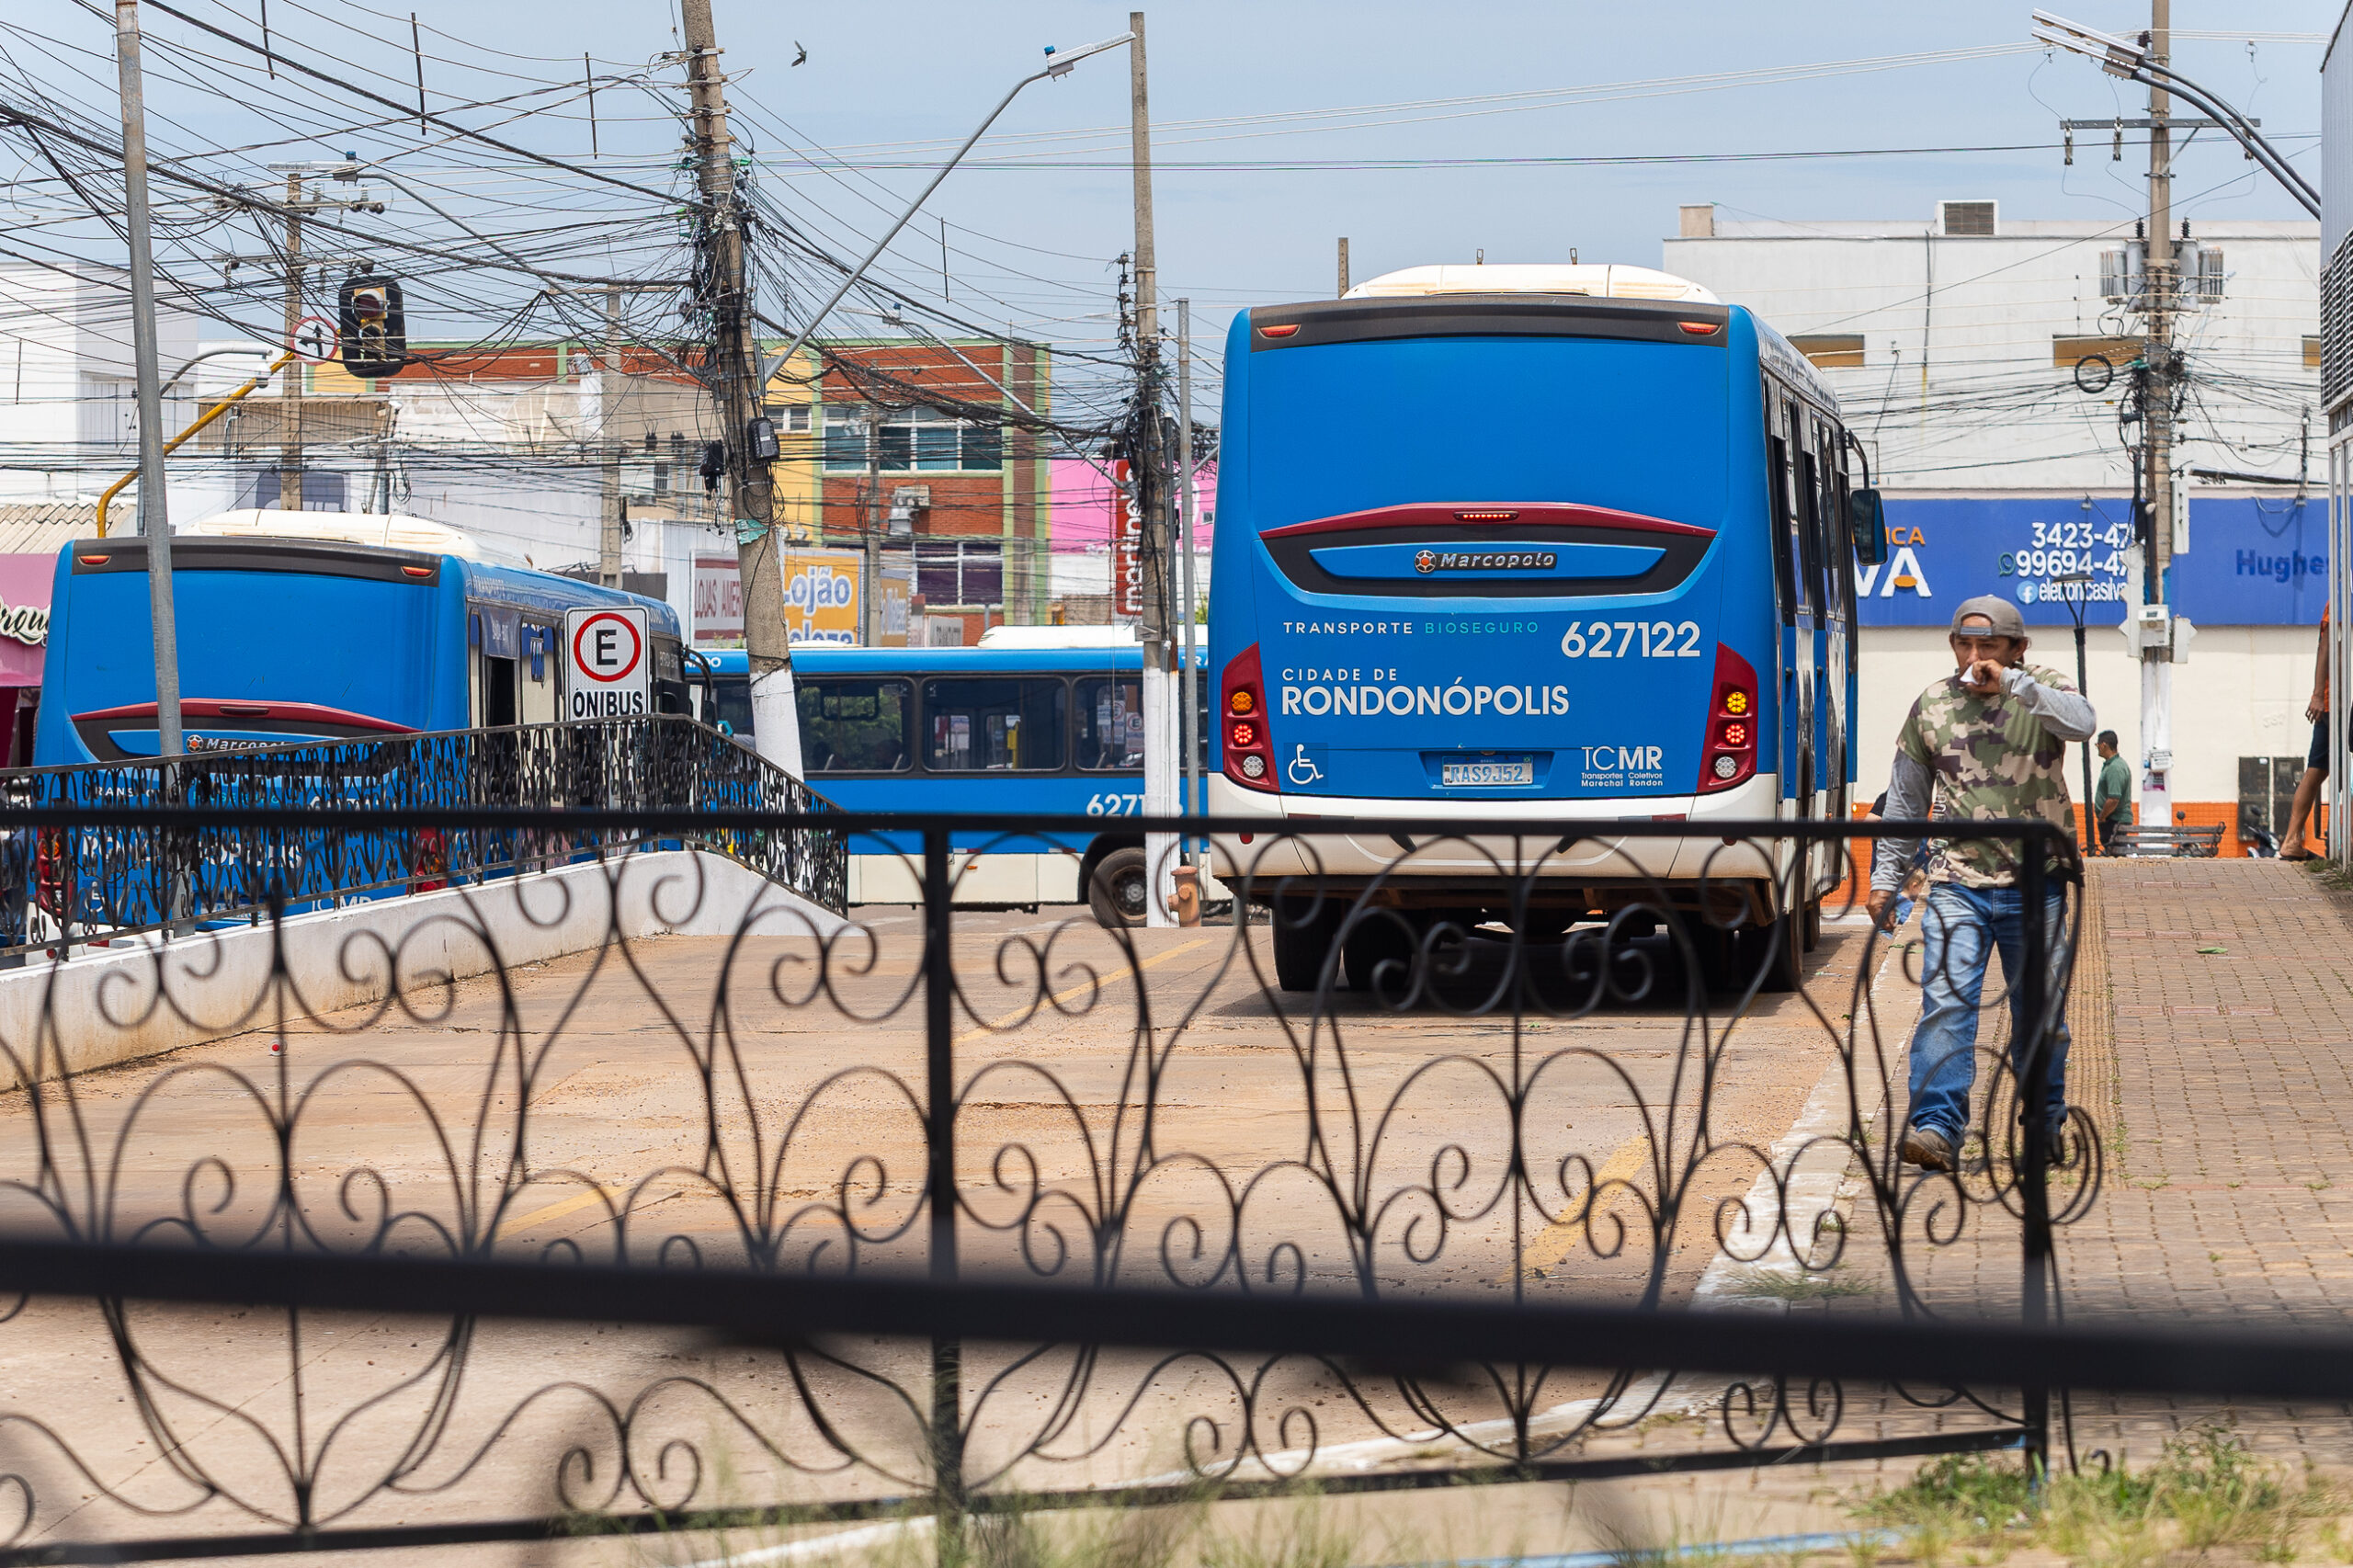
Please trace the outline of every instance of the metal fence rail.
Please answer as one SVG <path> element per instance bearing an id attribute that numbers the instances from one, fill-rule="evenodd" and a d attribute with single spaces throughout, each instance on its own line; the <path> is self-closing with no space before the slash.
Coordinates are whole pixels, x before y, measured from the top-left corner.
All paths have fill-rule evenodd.
<path id="1" fill-rule="evenodd" d="M 0 1110 L 0 1289 L 22 1292 L 0 1335 L 113 1357 L 127 1401 L 100 1407 L 55 1377 L 0 1393 L 1 1564 L 326 1551 L 927 1515 L 954 1562 L 968 1516 L 1008 1509 L 1424 1486 L 2006 1448 L 2049 1461 L 2054 1386 L 2206 1387 L 2198 1369 L 2142 1364 L 2145 1342 L 2053 1329 L 2054 1237 L 2098 1197 L 2098 1133 L 2079 1108 L 2060 1130 L 2016 1113 L 2055 1040 L 2076 926 L 2027 921 L 2018 1039 L 1985 1051 L 1962 1168 L 1933 1175 L 1901 1165 L 1887 1130 L 1903 1112 L 1904 1032 L 1881 1030 L 1881 936 L 1851 926 L 1852 971 L 1786 1003 L 1844 1088 L 1837 1114 L 1790 1149 L 1733 1137 L 1720 1112 L 1728 1049 L 1749 1028 L 1793 918 L 1736 943 L 1764 895 L 1803 893 L 1856 834 L 1906 835 L 1927 824 L 1549 823 L 1464 833 L 1443 820 L 1138 824 L 1221 835 L 1236 898 L 1273 916 L 1202 931 L 1199 976 L 1177 986 L 1134 931 L 1104 932 L 1086 915 L 1001 930 L 954 906 L 950 851 L 975 825 L 932 817 L 712 811 L 286 810 L 52 806 L 0 813 L 0 827 L 150 835 L 585 834 L 606 846 L 720 834 L 919 835 L 920 915 L 822 930 L 767 908 L 701 949 L 611 949 L 527 994 L 511 976 L 468 996 L 433 979 L 380 1008 L 313 1019 L 281 971 L 239 1016 L 278 1018 L 266 1068 L 212 1052 L 130 1086 L 27 1071 L 113 1018 L 44 1012 L 32 1039 L 0 1039 L 29 1090 Z M 1871 1309 L 1814 1321 L 1688 1311 L 1668 1283 L 1690 1246 L 1802 1283 L 1867 1250 L 1893 1287 Z M 1284 925 L 1384 944 L 1364 991 L 1347 990 L 1336 951 L 1312 993 L 1283 993 L 1267 955 Z M 1482 862 L 1510 928 L 1415 912 L 1414 877 Z M 1977 824 L 2017 851 L 2030 902 L 2069 850 L 2044 824 Z M 206 966 L 201 935 L 157 952 L 149 1006 L 188 1006 Z M 1581 1073 L 1637 1131 L 1613 1156 L 1561 1096 Z M 1222 1087 L 1213 1031 L 1242 1019 L 1260 1049 L 1247 1090 Z M 574 1042 L 589 1017 L 661 1047 L 662 1074 Z M 1940 1285 L 1938 1255 L 1973 1246 L 2016 1288 Z M 1012 841 L 1086 822 L 1010 817 L 984 824 Z M 1706 1419 L 1634 1450 L 1653 1416 L 1689 1409 Z M 2236 1387 L 2268 1387 L 2285 1363 L 2253 1347 Z M 1370 1442 L 1390 1459 L 1334 1471 L 1329 1449 Z M 1805 1196 L 1817 1166 L 1854 1196 L 1837 1210 Z M 614 1099 L 564 1099 L 563 1085 L 603 1074 Z M 549 1322 L 633 1325 L 590 1339 Z M 617 1115 L 633 1131 L 608 1148 L 593 1133 Z M 638 862 L 610 858 L 617 901 Z"/>
<path id="2" fill-rule="evenodd" d="M 689 822 L 669 841 L 717 851 L 830 910 L 847 902 L 847 837 L 817 826 L 774 826 L 775 820 L 823 814 L 831 803 L 744 746 L 687 717 L 661 717 L 435 733 L 316 744 L 205 751 L 170 764 L 106 763 L 0 773 L 0 807 L 64 812 L 46 828 L 0 835 L 0 954 L 257 917 L 276 902 L 294 915 L 363 899 L 428 891 L 574 862 L 634 842 L 631 827 L 583 828 L 571 814 L 583 811 L 725 812 L 767 819 L 756 825 L 705 832 Z M 423 822 L 387 831 L 357 832 L 351 812 L 458 809 L 529 812 L 532 821 Z M 89 813 L 180 806 L 200 813 L 317 812 L 265 825 L 199 814 L 149 827 L 95 824 Z"/>

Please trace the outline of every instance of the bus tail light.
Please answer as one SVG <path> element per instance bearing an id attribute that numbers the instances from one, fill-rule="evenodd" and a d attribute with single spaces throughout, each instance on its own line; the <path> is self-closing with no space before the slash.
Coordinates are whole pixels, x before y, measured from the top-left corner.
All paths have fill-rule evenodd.
<path id="1" fill-rule="evenodd" d="M 1222 726 L 1222 767 L 1229 778 L 1247 788 L 1272 791 L 1279 789 L 1267 720 L 1267 707 L 1257 644 L 1252 644 L 1226 665 L 1222 679 L 1220 706 Z"/>
<path id="2" fill-rule="evenodd" d="M 1702 793 L 1720 791 L 1744 782 L 1755 775 L 1756 765 L 1757 683 L 1753 666 L 1728 646 L 1718 643 L 1712 700 L 1704 729 L 1703 761 L 1698 790 Z"/>

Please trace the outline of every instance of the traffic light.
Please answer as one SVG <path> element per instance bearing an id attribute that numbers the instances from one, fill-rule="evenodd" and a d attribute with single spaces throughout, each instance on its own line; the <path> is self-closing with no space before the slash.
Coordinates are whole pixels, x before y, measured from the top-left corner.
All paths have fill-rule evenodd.
<path id="1" fill-rule="evenodd" d="M 396 376 L 408 363 L 402 288 L 396 280 L 363 273 L 346 279 L 339 291 L 339 345 L 342 366 L 357 379 L 370 380 Z"/>

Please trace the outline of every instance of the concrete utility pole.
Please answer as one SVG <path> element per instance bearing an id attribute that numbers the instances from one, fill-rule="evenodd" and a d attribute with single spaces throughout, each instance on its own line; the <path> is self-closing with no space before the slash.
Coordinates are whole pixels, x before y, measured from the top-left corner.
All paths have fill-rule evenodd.
<path id="1" fill-rule="evenodd" d="M 1337 240 L 1336 298 L 1345 298 L 1351 285 L 1350 269 L 1349 239 L 1344 235 Z"/>
<path id="2" fill-rule="evenodd" d="M 281 444 L 279 505 L 287 512 L 304 509 L 301 487 L 303 450 L 301 426 L 304 365 L 300 359 L 288 367 L 280 384 Z M 298 172 L 288 173 L 285 194 L 287 257 L 283 303 L 285 343 L 293 347 L 303 315 L 302 208 L 302 176 Z"/>
<path id="3" fill-rule="evenodd" d="M 137 0 L 116 0 L 119 92 L 121 101 L 141 479 L 139 499 L 140 530 L 146 542 L 151 619 L 156 692 L 159 756 L 169 758 L 182 754 L 184 747 L 165 458 L 144 131 L 143 87 Z M 172 793 L 167 774 L 165 797 Z"/>
<path id="4" fill-rule="evenodd" d="M 1191 355 L 1189 298 L 1176 301 L 1178 322 L 1178 370 L 1177 531 L 1181 595 L 1177 615 L 1180 629 L 1181 759 L 1185 783 L 1183 813 L 1189 815 L 1205 809 L 1200 779 L 1200 678 L 1196 673 L 1195 526 L 1197 516 L 1191 398 Z"/>
<path id="5" fill-rule="evenodd" d="M 2148 231 L 2144 241 L 2145 374 L 2142 414 L 2148 535 L 2144 557 L 2143 603 L 2160 607 L 2168 605 L 2176 481 L 2172 470 L 2174 375 L 2171 319 L 2177 301 L 2170 197 L 2169 92 L 2153 84 L 2149 95 L 2150 145 Z M 2166 828 L 2174 823 L 2170 786 L 2172 641 L 2167 619 L 2163 641 L 2141 650 L 2141 744 L 2143 763 L 2141 822 Z M 2152 0 L 2151 60 L 2163 66 L 2169 57 L 2169 0 Z"/>
<path id="6" fill-rule="evenodd" d="M 749 437 L 752 421 L 760 415 L 764 396 L 745 279 L 745 236 L 736 202 L 732 142 L 710 0 L 678 0 L 693 117 L 692 142 L 706 226 L 699 243 L 710 263 L 703 270 L 710 294 L 701 302 L 711 313 L 714 327 L 709 378 L 720 415 L 736 523 L 756 749 L 761 756 L 797 778 L 802 773 L 801 748 L 781 584 L 780 544 L 775 531 L 772 476 L 767 462 L 752 455 Z"/>
<path id="7" fill-rule="evenodd" d="M 1135 236 L 1137 415 L 1131 427 L 1140 449 L 1128 454 L 1139 507 L 1142 614 L 1142 697 L 1145 734 L 1144 811 L 1149 815 L 1173 815 L 1176 812 L 1179 737 L 1172 675 L 1165 460 L 1160 415 L 1160 373 L 1144 12 L 1130 15 L 1132 165 Z M 1176 836 L 1151 833 L 1146 835 L 1148 926 L 1174 926 L 1172 903 Z"/>
<path id="8" fill-rule="evenodd" d="M 603 452 L 598 580 L 604 586 L 619 588 L 622 581 L 622 506 L 620 449 L 615 427 L 620 401 L 621 381 L 620 333 L 620 289 L 608 287 L 605 291 L 606 324 L 604 349 L 600 369 L 599 421 Z"/>

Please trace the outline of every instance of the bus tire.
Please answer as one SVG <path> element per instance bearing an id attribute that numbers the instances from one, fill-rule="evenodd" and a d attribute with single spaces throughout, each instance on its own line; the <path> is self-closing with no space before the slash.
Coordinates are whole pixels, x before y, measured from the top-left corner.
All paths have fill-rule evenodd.
<path id="1" fill-rule="evenodd" d="M 1823 906 L 1821 898 L 1816 896 L 1806 903 L 1803 916 L 1803 949 L 1811 953 L 1819 947 L 1823 934 Z"/>
<path id="2" fill-rule="evenodd" d="M 1325 897 L 1311 916 L 1309 900 L 1293 900 L 1272 908 L 1271 933 L 1276 978 L 1279 988 L 1286 992 L 1313 992 L 1321 983 L 1324 967 L 1337 934 L 1342 907 L 1334 898 Z"/>
<path id="3" fill-rule="evenodd" d="M 1097 921 L 1106 928 L 1142 926 L 1147 918 L 1148 887 L 1145 850 L 1132 846 L 1110 851 L 1096 862 L 1087 881 L 1087 901 Z"/>
<path id="4" fill-rule="evenodd" d="M 1343 968 L 1350 988 L 1364 994 L 1374 994 L 1384 965 L 1395 960 L 1388 971 L 1388 993 L 1392 998 L 1405 995 L 1417 948 L 1415 934 L 1390 912 L 1365 910 L 1347 935 L 1343 949 Z"/>
<path id="5" fill-rule="evenodd" d="M 1756 979 L 1759 994 L 1788 994 L 1801 989 L 1803 981 L 1802 945 L 1804 921 L 1802 912 L 1790 912 L 1766 925 L 1741 932 L 1739 946 L 1743 968 Z"/>

